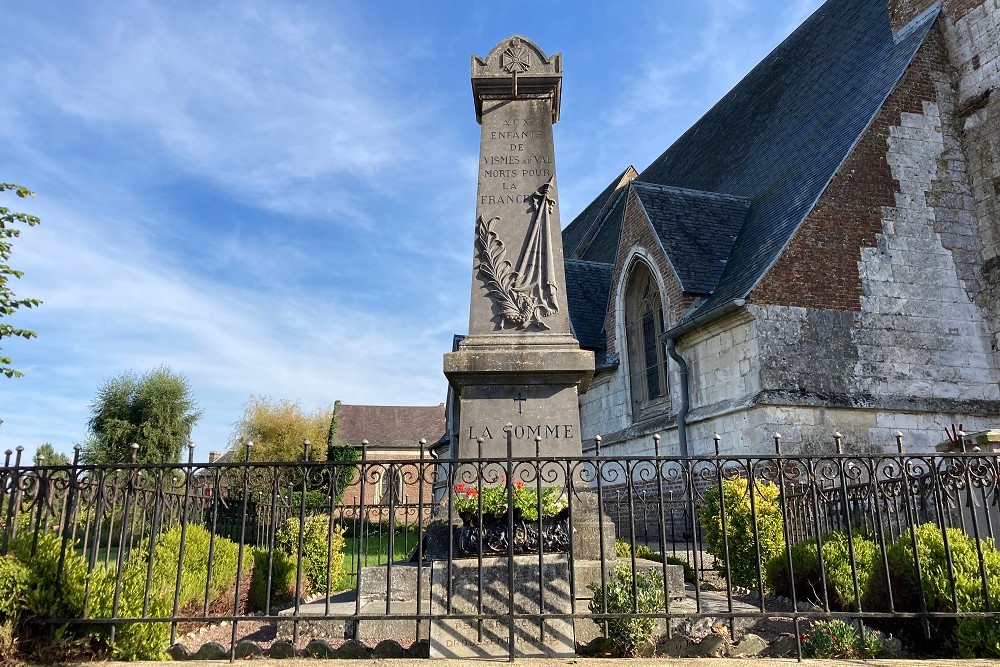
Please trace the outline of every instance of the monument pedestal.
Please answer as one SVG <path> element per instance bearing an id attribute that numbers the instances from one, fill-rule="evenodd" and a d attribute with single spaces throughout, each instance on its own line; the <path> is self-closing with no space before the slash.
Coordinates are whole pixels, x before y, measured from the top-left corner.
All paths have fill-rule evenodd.
<path id="1" fill-rule="evenodd" d="M 510 651 L 511 628 L 508 619 L 514 613 L 513 638 L 516 656 L 571 657 L 575 655 L 574 624 L 570 585 L 570 564 L 566 554 L 544 555 L 540 564 L 538 556 L 499 557 L 434 561 L 431 572 L 431 613 L 466 617 L 437 619 L 432 622 L 430 636 L 430 658 L 507 658 Z M 495 618 L 472 618 L 475 616 L 491 616 Z"/>

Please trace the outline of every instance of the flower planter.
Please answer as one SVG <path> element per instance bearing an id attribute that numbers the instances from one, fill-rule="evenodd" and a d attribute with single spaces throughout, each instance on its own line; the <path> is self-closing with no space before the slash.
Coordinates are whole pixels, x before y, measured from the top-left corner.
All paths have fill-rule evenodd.
<path id="1" fill-rule="evenodd" d="M 570 541 L 569 513 L 567 509 L 552 517 L 542 517 L 540 522 L 536 520 L 524 520 L 516 510 L 513 522 L 513 554 L 539 553 L 539 544 L 545 553 L 564 553 L 569 551 Z M 480 544 L 482 555 L 507 555 L 509 551 L 510 522 L 508 516 L 483 516 L 481 526 L 477 515 L 462 515 L 463 525 L 459 531 L 455 549 L 459 555 L 471 556 L 480 554 Z"/>

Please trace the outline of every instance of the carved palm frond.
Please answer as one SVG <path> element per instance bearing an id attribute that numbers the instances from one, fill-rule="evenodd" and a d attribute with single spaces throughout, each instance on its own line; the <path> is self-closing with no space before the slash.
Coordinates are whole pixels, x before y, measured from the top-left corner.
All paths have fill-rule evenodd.
<path id="1" fill-rule="evenodd" d="M 511 321 L 521 327 L 529 320 L 532 312 L 531 304 L 524 303 L 524 295 L 517 292 L 514 287 L 517 277 L 517 273 L 511 270 L 512 264 L 506 257 L 506 249 L 498 235 L 492 228 L 493 224 L 502 218 L 494 217 L 487 221 L 480 217 L 477 223 L 477 241 L 480 262 L 479 269 L 483 275 L 488 292 L 496 301 L 500 309 L 500 315 L 503 319 Z"/>

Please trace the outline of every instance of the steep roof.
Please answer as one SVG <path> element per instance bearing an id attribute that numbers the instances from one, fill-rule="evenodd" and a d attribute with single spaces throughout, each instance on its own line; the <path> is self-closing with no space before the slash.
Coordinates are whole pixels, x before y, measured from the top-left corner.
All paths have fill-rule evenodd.
<path id="1" fill-rule="evenodd" d="M 445 432 L 445 409 L 443 404 L 432 406 L 395 406 L 349 405 L 340 404 L 336 414 L 338 422 L 336 435 L 339 442 L 359 446 L 363 440 L 367 439 L 371 447 L 416 447 L 421 437 L 433 445 Z"/>
<path id="2" fill-rule="evenodd" d="M 614 264 L 616 260 L 619 239 L 623 224 L 625 211 L 626 197 L 624 192 L 619 192 L 615 197 L 612 208 L 603 219 L 598 221 L 591 234 L 591 238 L 581 256 L 584 260 Z"/>
<path id="3" fill-rule="evenodd" d="M 939 9 L 937 5 L 893 38 L 886 0 L 828 0 L 663 154 L 639 175 L 639 181 L 748 198 L 747 216 L 713 294 L 688 316 L 693 317 L 731 300 L 747 296 L 781 252 L 891 92 L 927 36 Z"/>
<path id="4" fill-rule="evenodd" d="M 637 173 L 633 167 L 629 166 L 617 177 L 572 221 L 562 231 L 563 248 L 566 257 L 579 257 L 587 242 L 593 234 L 595 225 L 600 223 L 613 203 L 614 195 L 629 182 L 636 177 Z"/>
<path id="5" fill-rule="evenodd" d="M 714 288 L 723 272 L 734 241 L 744 221 L 751 201 L 745 198 L 633 181 L 631 185 L 661 243 L 662 247 L 679 278 L 684 291 L 697 294 L 709 294 Z"/>
<path id="6" fill-rule="evenodd" d="M 614 266 L 610 264 L 570 259 L 565 261 L 568 307 L 573 330 L 582 348 L 593 350 L 601 350 L 605 347 L 604 320 L 608 305 Z"/>

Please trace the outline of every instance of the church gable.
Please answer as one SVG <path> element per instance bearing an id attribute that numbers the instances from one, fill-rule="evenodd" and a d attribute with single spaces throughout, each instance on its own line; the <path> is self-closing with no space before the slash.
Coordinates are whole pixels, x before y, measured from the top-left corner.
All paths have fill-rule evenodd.
<path id="1" fill-rule="evenodd" d="M 686 293 L 642 205 L 635 188 L 629 187 L 625 199 L 621 231 L 618 241 L 612 281 L 612 295 L 605 322 L 609 354 L 621 355 L 621 342 L 615 340 L 620 332 L 620 326 L 617 320 L 621 308 L 624 289 L 633 261 L 645 261 L 661 279 L 663 292 L 661 296 L 668 326 L 679 319 L 698 297 Z"/>
<path id="2" fill-rule="evenodd" d="M 693 294 L 708 295 L 713 291 L 723 271 L 735 240 L 743 224 L 750 202 L 744 198 L 633 181 L 632 186 L 647 218 L 656 233 L 684 291 Z"/>

